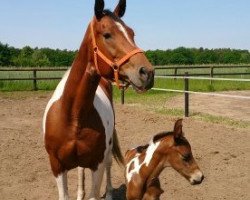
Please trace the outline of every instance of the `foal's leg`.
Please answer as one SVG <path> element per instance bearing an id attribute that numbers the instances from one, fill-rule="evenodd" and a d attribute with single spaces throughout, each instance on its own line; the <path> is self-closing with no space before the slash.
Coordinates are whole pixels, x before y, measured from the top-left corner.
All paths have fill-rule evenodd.
<path id="1" fill-rule="evenodd" d="M 100 164 L 99 163 L 98 169 L 96 171 L 92 171 L 92 184 L 91 191 L 90 195 L 89 200 L 100 200 L 100 190 L 102 181 L 105 168 L 105 162 L 104 162 Z"/>
<path id="2" fill-rule="evenodd" d="M 85 182 L 84 168 L 80 167 L 78 167 L 78 189 L 77 196 L 77 200 L 83 200 L 85 196 L 85 192 L 84 185 L 85 187 L 84 180 Z"/>

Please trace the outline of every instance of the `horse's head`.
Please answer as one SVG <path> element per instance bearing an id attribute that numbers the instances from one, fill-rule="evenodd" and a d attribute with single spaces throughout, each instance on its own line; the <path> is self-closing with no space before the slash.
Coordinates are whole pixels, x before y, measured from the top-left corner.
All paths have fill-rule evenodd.
<path id="1" fill-rule="evenodd" d="M 204 177 L 203 173 L 202 173 L 197 164 L 192 154 L 191 147 L 188 141 L 184 136 L 182 130 L 182 119 L 180 119 L 176 121 L 174 129 L 173 134 L 171 134 L 172 139 L 170 140 L 172 141 L 170 146 L 171 147 L 166 150 L 167 160 L 170 165 L 188 180 L 189 180 L 191 184 L 199 184 L 203 181 Z M 168 142 L 170 141 L 165 141 Z"/>
<path id="2" fill-rule="evenodd" d="M 91 35 L 91 39 L 94 47 L 94 54 L 97 53 L 93 58 L 94 60 L 96 56 L 96 64 L 98 61 L 98 70 L 102 76 L 108 79 L 115 79 L 119 80 L 124 81 L 131 84 L 137 92 L 149 90 L 153 86 L 154 80 L 154 70 L 152 66 L 148 60 L 145 55 L 136 45 L 134 39 L 134 31 L 123 22 L 121 18 L 124 15 L 126 7 L 126 0 L 120 0 L 119 3 L 113 12 L 108 10 L 104 10 L 104 0 L 95 0 L 95 16 L 90 26 Z"/>

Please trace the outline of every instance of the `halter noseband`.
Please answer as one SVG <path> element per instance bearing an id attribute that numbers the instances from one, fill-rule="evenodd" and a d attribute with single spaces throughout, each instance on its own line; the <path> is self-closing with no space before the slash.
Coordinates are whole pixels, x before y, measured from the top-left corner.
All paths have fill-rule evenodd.
<path id="1" fill-rule="evenodd" d="M 112 68 L 114 72 L 114 81 L 119 89 L 120 89 L 125 86 L 119 83 L 119 71 L 121 66 L 129 59 L 136 54 L 141 53 L 143 53 L 143 50 L 136 48 L 128 53 L 118 61 L 112 61 L 100 51 L 97 45 L 95 37 L 94 32 L 93 26 L 94 20 L 92 20 L 90 25 L 91 27 L 91 32 L 92 42 L 94 53 L 94 64 L 97 70 L 100 72 L 98 64 L 98 56 Z"/>

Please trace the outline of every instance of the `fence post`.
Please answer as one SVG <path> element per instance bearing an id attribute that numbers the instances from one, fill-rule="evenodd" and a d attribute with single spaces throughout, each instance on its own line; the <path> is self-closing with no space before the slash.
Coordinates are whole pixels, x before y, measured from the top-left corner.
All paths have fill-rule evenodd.
<path id="1" fill-rule="evenodd" d="M 174 70 L 174 76 L 177 76 L 177 72 L 178 68 L 176 67 Z M 176 77 L 173 79 L 176 80 Z"/>
<path id="2" fill-rule="evenodd" d="M 214 67 L 211 67 L 210 70 L 210 78 L 213 78 L 214 75 L 213 71 L 214 73 Z M 210 85 L 212 85 L 212 79 L 210 79 Z"/>
<path id="3" fill-rule="evenodd" d="M 33 73 L 33 90 L 37 91 L 37 78 L 36 80 L 37 76 L 37 72 L 34 68 Z"/>
<path id="4" fill-rule="evenodd" d="M 185 117 L 189 117 L 189 94 L 190 93 L 186 92 L 184 94 L 185 102 L 184 100 L 185 104 L 184 102 L 185 106 Z M 184 83 L 184 89 L 185 91 L 189 91 L 189 85 L 188 72 L 185 72 Z"/>
<path id="5" fill-rule="evenodd" d="M 121 104 L 124 105 L 125 99 L 125 90 L 124 86 L 122 86 L 121 91 Z"/>

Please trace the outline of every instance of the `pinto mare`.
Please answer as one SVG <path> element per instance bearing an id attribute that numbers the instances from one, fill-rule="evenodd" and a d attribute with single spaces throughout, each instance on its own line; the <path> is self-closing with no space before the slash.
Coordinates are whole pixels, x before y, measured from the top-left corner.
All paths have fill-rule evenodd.
<path id="1" fill-rule="evenodd" d="M 126 195 L 128 200 L 158 200 L 163 192 L 160 186 L 159 176 L 163 169 L 169 165 L 171 166 L 183 176 L 192 184 L 200 184 L 204 178 L 203 174 L 199 168 L 192 154 L 191 147 L 188 141 L 184 136 L 182 130 L 182 118 L 176 121 L 173 132 L 165 132 L 158 134 L 154 136 L 150 143 L 144 146 L 140 146 L 134 149 L 128 150 L 125 155 L 126 173 L 127 192 Z"/>
<path id="2" fill-rule="evenodd" d="M 108 10 L 104 10 L 104 0 L 95 0 L 95 16 L 88 27 L 78 53 L 71 67 L 67 72 L 57 87 L 45 110 L 43 123 L 45 147 L 48 153 L 52 171 L 56 179 L 60 200 L 65 200 L 69 199 L 67 187 L 67 171 L 77 167 L 79 168 L 78 190 L 77 199 L 81 200 L 85 197 L 84 186 L 84 168 L 89 168 L 92 172 L 92 185 L 89 199 L 100 199 L 100 189 L 104 172 L 106 168 L 107 178 L 106 199 L 112 199 L 111 194 L 112 187 L 110 177 L 110 172 L 112 157 L 112 152 L 117 159 L 122 162 L 123 158 L 120 152 L 118 142 L 114 133 L 114 112 L 112 102 L 112 87 L 111 82 L 114 80 L 119 87 L 119 80 L 132 85 L 137 92 L 145 91 L 153 87 L 154 77 L 154 71 L 152 66 L 147 59 L 142 50 L 138 49 L 134 41 L 134 32 L 121 19 L 125 12 L 126 4 L 126 0 L 120 0 L 114 12 Z"/>

